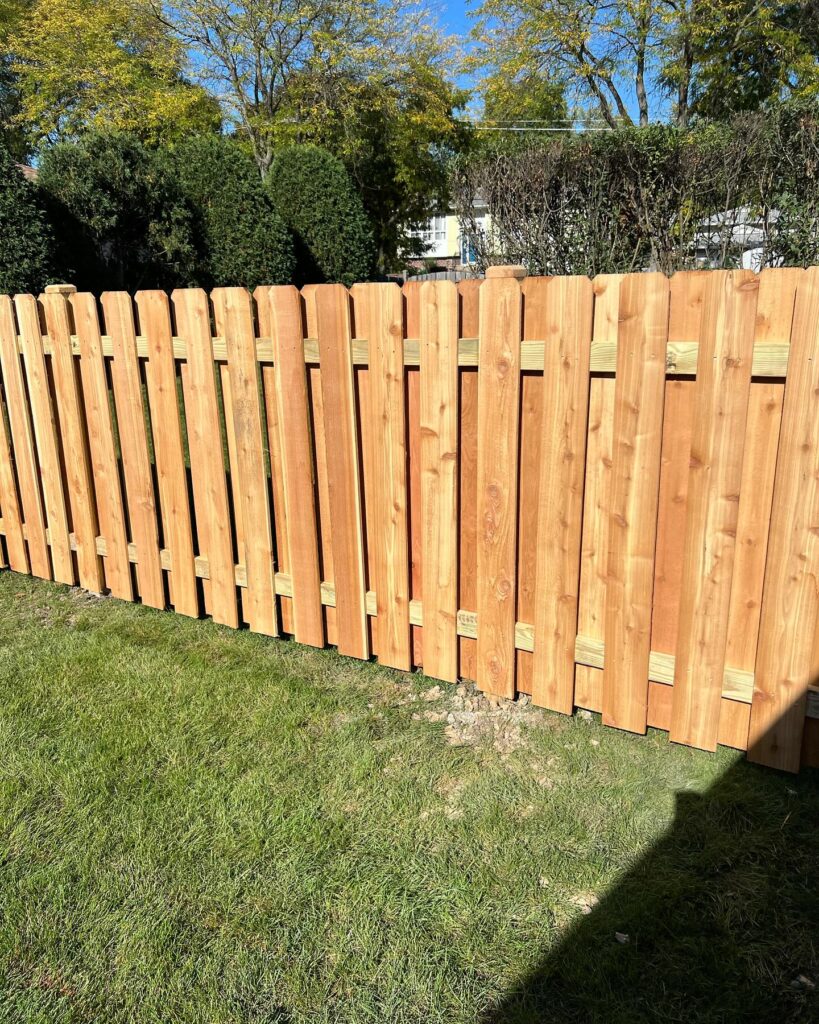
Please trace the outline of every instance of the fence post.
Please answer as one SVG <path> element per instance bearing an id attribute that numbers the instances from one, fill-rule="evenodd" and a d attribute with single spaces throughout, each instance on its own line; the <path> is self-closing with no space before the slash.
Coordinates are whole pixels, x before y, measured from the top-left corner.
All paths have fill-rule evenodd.
<path id="1" fill-rule="evenodd" d="M 487 279 L 508 278 L 513 278 L 519 280 L 523 280 L 527 277 L 528 273 L 527 269 L 523 266 L 519 265 L 499 265 L 487 267 L 485 276 Z"/>

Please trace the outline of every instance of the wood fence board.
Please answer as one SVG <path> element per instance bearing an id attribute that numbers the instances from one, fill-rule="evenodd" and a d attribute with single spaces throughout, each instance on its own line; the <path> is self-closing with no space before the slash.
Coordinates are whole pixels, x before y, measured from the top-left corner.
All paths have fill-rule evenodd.
<path id="1" fill-rule="evenodd" d="M 381 663 L 403 670 L 411 668 L 409 608 L 409 573 L 407 467 L 408 460 L 403 347 L 403 301 L 400 289 L 394 284 L 355 285 L 351 291 L 357 334 L 365 336 L 369 341 L 368 402 L 362 405 L 362 433 L 370 436 L 373 487 L 370 511 L 373 525 L 370 533 L 374 571 L 371 577 L 377 600 L 376 632 L 378 658 Z"/>
<path id="2" fill-rule="evenodd" d="M 783 382 L 758 380 L 751 383 L 739 508 L 726 657 L 726 665 L 753 672 L 755 666 L 772 500 L 784 394 Z M 759 278 L 755 340 L 761 342 L 790 337 L 796 291 L 804 273 L 803 269 L 782 269 L 764 270 Z"/>
<path id="3" fill-rule="evenodd" d="M 187 361 L 187 383 L 185 401 L 189 454 L 193 484 L 193 495 L 200 552 L 207 556 L 209 563 L 209 596 L 210 612 L 215 622 L 235 628 L 239 625 L 228 495 L 216 381 L 217 368 L 214 362 L 210 323 L 210 308 L 207 294 L 201 290 L 176 290 L 172 296 L 177 328 L 186 341 Z"/>
<path id="4" fill-rule="evenodd" d="M 333 424 L 333 440 L 325 445 L 335 581 L 338 646 L 340 653 L 367 659 L 369 652 L 365 592 L 365 575 L 361 500 L 360 496 L 361 476 L 354 389 L 350 322 L 349 293 L 342 285 L 323 285 L 316 288 L 314 297 L 322 374 L 321 385 L 325 421 Z"/>
<path id="5" fill-rule="evenodd" d="M 291 545 L 289 541 L 289 521 L 285 499 L 282 454 L 283 437 L 278 415 L 276 378 L 278 373 L 275 357 L 275 341 L 273 347 L 274 366 L 261 365 L 261 374 L 268 443 L 273 509 L 272 519 L 275 538 L 276 570 L 291 573 Z M 259 334 L 273 340 L 273 328 L 269 297 L 270 286 L 259 286 L 254 293 Z M 293 599 L 289 597 L 279 597 L 279 604 L 282 632 L 294 634 Z M 304 360 L 302 340 L 301 347 L 302 364 Z"/>
<path id="6" fill-rule="evenodd" d="M 427 282 L 421 286 L 420 360 L 421 491 L 424 511 L 421 561 L 425 568 L 422 600 L 424 613 L 423 662 L 425 674 L 454 683 L 458 676 L 458 641 L 456 629 L 458 598 L 458 292 L 452 282 Z"/>
<path id="7" fill-rule="evenodd" d="M 541 465 L 542 430 L 544 417 L 544 374 L 538 370 L 521 374 L 519 461 L 516 618 L 521 622 L 535 623 L 537 558 L 531 555 L 538 549 L 538 518 Z M 546 277 L 531 277 L 521 282 L 523 323 L 521 347 L 531 339 L 548 339 L 548 334 Z M 516 689 L 530 695 L 533 691 L 534 657 L 532 652 L 518 650 L 516 654 Z"/>
<path id="8" fill-rule="evenodd" d="M 477 609 L 477 538 L 478 374 L 475 368 L 462 369 L 459 374 L 460 380 L 459 416 L 460 420 L 459 459 L 459 607 L 468 610 Z M 477 337 L 479 329 L 479 310 L 480 280 L 469 280 L 458 283 L 460 337 Z M 459 641 L 460 677 L 475 680 L 477 673 L 477 640 L 462 637 Z"/>
<path id="9" fill-rule="evenodd" d="M 19 536 L 15 536 L 15 524 L 10 515 L 11 544 L 7 533 L 10 560 L 14 550 L 18 571 L 27 571 L 29 566 L 33 574 L 45 579 L 51 579 L 51 568 L 45 530 L 45 515 L 42 503 L 33 434 L 24 386 L 17 339 L 17 328 L 12 301 L 8 296 L 0 296 L 0 363 L 11 438 L 11 450 L 20 493 L 20 503 L 26 529 L 27 551 L 20 548 L 21 530 Z M 10 462 L 4 473 L 4 488 L 9 489 L 9 475 L 14 476 Z M 12 506 L 12 499 L 7 489 L 8 505 Z"/>
<path id="10" fill-rule="evenodd" d="M 354 406 L 356 411 L 356 426 L 359 444 L 359 463 L 361 475 L 361 514 L 363 527 L 362 536 L 365 572 L 365 591 L 373 596 L 374 604 L 370 610 L 377 611 L 376 580 L 379 572 L 377 563 L 378 553 L 378 524 L 376 510 L 378 503 L 378 484 L 376 464 L 376 455 L 377 442 L 370 427 L 370 371 L 368 367 L 357 366 L 353 364 L 353 377 Z M 377 617 L 372 617 L 367 611 L 368 650 L 371 656 L 380 654 Z M 354 319 L 355 308 L 351 297 L 351 333 L 354 338 L 356 334 Z"/>
<path id="11" fill-rule="evenodd" d="M 590 279 L 583 277 L 564 277 L 545 281 L 548 344 L 543 375 L 543 405 L 549 414 L 543 417 L 536 554 L 535 648 L 534 652 L 533 703 L 568 714 L 573 711 L 582 520 L 589 396 L 589 367 L 593 320 L 593 291 Z"/>
<path id="12" fill-rule="evenodd" d="M 684 556 L 686 511 L 693 416 L 693 408 L 696 383 L 694 379 L 668 377 L 665 390 L 661 467 L 652 616 L 652 650 L 672 654 L 676 651 L 679 616 L 679 602 Z M 708 271 L 687 271 L 674 274 L 670 279 L 669 344 L 683 344 L 699 337 L 704 293 L 708 276 Z"/>
<path id="13" fill-rule="evenodd" d="M 749 738 L 749 759 L 774 767 L 797 772 L 799 767 L 817 616 L 816 578 L 819 573 L 819 350 L 819 268 L 811 268 L 801 279 L 796 295 L 774 491 Z"/>
<path id="14" fill-rule="evenodd" d="M 239 497 L 244 527 L 244 544 L 247 584 L 243 606 L 251 630 L 273 636 L 279 635 L 274 582 L 272 525 L 264 454 L 265 438 L 263 427 L 252 303 L 250 295 L 242 288 L 217 288 L 212 294 L 216 328 L 227 339 L 232 413 Z"/>
<path id="15" fill-rule="evenodd" d="M 165 543 L 171 557 L 171 569 L 169 575 L 170 596 L 175 611 L 193 617 L 200 615 L 195 571 L 191 520 L 173 346 L 168 296 L 163 292 L 152 290 L 137 292 L 136 300 L 142 330 L 148 341 L 148 355 L 146 375 L 156 470 Z"/>
<path id="16" fill-rule="evenodd" d="M 648 670 L 665 378 L 669 299 L 669 282 L 660 274 L 627 275 L 620 283 L 618 349 L 615 394 L 611 508 L 608 538 L 608 568 L 605 616 L 605 662 L 603 678 L 603 723 L 636 732 L 645 732 L 647 719 Z"/>
<path id="17" fill-rule="evenodd" d="M 752 362 L 758 279 L 751 271 L 712 271 L 708 277 L 701 322 L 687 501 L 684 564 L 681 583 L 679 625 L 670 736 L 674 742 L 716 750 L 723 683 L 733 561 L 742 471 L 742 463 Z"/>
<path id="18" fill-rule="evenodd" d="M 6 426 L 7 409 L 0 393 L 0 510 L 2 514 L 8 559 L 8 565 L 12 570 L 23 573 L 29 573 L 29 564 L 23 531 L 23 526 L 14 471 L 13 455 Z M 7 567 L 1 551 L 0 558 L 3 558 L 3 567 Z"/>
<path id="19" fill-rule="evenodd" d="M 325 630 L 321 599 L 315 477 L 309 414 L 307 374 L 303 356 L 303 332 L 301 297 L 295 288 L 283 286 L 267 289 L 275 361 L 274 396 L 279 430 L 283 509 L 288 528 L 288 563 L 293 579 L 292 615 L 295 636 L 298 642 L 320 647 L 324 645 Z"/>
<path id="20" fill-rule="evenodd" d="M 589 405 L 581 553 L 580 586 L 578 606 L 578 634 L 604 642 L 607 565 L 608 525 L 611 497 L 615 380 L 611 375 L 593 375 L 591 379 Z M 599 275 L 593 281 L 594 301 L 593 346 L 616 347 L 619 315 L 619 285 L 623 275 Z M 596 711 L 602 711 L 602 668 L 577 664 L 575 674 L 575 702 L 577 706 Z"/>
<path id="21" fill-rule="evenodd" d="M 192 519 L 193 544 L 195 553 L 194 564 L 202 591 L 202 605 L 205 616 L 213 617 L 213 606 L 209 562 L 207 578 L 201 577 L 198 567 L 203 559 L 207 560 L 206 552 L 210 549 L 209 530 L 209 523 L 204 515 L 205 499 L 207 488 L 201 460 L 193 457 L 190 437 L 188 437 L 189 488 L 193 507 Z M 179 365 L 179 375 L 181 383 L 182 404 L 187 422 L 196 400 L 191 388 L 191 374 L 186 352 L 186 360 Z"/>
<path id="22" fill-rule="evenodd" d="M 65 295 L 47 294 L 41 298 L 52 353 L 51 361 L 56 397 L 63 458 L 76 552 L 78 574 L 80 585 L 90 591 L 101 593 L 105 585 L 102 563 L 97 551 L 98 521 L 89 450 L 71 338 L 72 334 L 71 308 Z"/>
<path id="23" fill-rule="evenodd" d="M 219 366 L 224 419 L 224 427 L 229 469 L 228 477 L 229 491 L 233 516 L 233 527 L 236 553 L 240 564 L 246 567 L 245 531 L 240 468 L 239 468 L 231 383 L 229 366 L 225 363 Z M 241 621 L 245 625 L 250 625 L 247 608 L 248 603 L 244 598 L 245 587 L 242 592 L 241 607 L 239 611 Z"/>
<path id="24" fill-rule="evenodd" d="M 410 553 L 410 600 L 421 600 L 423 591 L 423 569 L 422 556 L 424 521 L 421 484 L 422 475 L 421 456 L 421 384 L 420 368 L 407 368 L 405 379 L 407 420 L 408 424 L 409 509 L 408 522 Z M 423 282 L 409 281 L 404 284 L 402 291 L 404 299 L 404 337 L 419 339 L 421 331 L 421 290 Z M 423 643 L 423 628 L 413 624 L 411 631 L 413 662 L 417 665 L 423 665 L 424 650 Z"/>
<path id="25" fill-rule="evenodd" d="M 104 293 L 100 300 L 104 311 L 107 333 L 112 337 L 113 353 L 111 372 L 128 511 L 132 538 L 137 550 L 137 585 L 142 602 L 156 608 L 164 608 L 166 603 L 160 556 L 156 501 L 151 471 L 146 423 L 143 404 L 141 376 L 138 362 L 132 300 L 126 293 Z"/>
<path id="26" fill-rule="evenodd" d="M 520 285 L 515 279 L 484 280 L 480 294 L 480 344 L 478 434 L 478 643 L 477 683 L 480 688 L 494 695 L 510 698 L 515 695 L 515 644 L 517 505 L 522 298 Z"/>
<path id="27" fill-rule="evenodd" d="M 63 474 L 44 352 L 38 304 L 32 296 L 19 295 L 14 299 L 20 332 L 33 429 L 45 508 L 54 577 L 56 581 L 72 585 L 75 581 L 69 534 L 70 530 L 63 483 Z"/>
<path id="28" fill-rule="evenodd" d="M 105 583 L 113 596 L 128 601 L 135 599 L 128 550 L 125 511 L 114 437 L 112 415 L 97 305 L 92 294 L 73 294 L 70 299 L 79 344 L 82 387 L 99 528 L 106 543 L 104 566 Z"/>

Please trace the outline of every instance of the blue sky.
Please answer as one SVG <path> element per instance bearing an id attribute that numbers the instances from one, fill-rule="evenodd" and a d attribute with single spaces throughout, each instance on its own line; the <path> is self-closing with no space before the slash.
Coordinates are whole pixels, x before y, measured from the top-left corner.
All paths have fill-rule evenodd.
<path id="1" fill-rule="evenodd" d="M 441 0 L 438 6 L 438 17 L 443 27 L 450 33 L 463 37 L 467 35 L 470 29 L 470 23 L 467 13 L 467 5 L 466 0 Z"/>

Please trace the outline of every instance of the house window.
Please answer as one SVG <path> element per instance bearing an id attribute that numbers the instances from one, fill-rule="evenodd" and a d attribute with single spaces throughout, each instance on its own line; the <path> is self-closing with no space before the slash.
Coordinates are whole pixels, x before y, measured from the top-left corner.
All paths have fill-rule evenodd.
<path id="1" fill-rule="evenodd" d="M 435 215 L 428 220 L 425 226 L 413 233 L 424 243 L 426 258 L 441 258 L 447 256 L 447 215 Z"/>

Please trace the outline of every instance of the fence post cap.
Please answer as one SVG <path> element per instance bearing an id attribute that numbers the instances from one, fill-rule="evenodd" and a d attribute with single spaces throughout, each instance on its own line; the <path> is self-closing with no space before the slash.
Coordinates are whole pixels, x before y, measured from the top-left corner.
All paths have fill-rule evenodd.
<path id="1" fill-rule="evenodd" d="M 57 283 L 45 286 L 45 294 L 57 294 L 65 296 L 69 296 L 77 293 L 77 287 L 71 284 Z"/>
<path id="2" fill-rule="evenodd" d="M 518 265 L 498 265 L 487 267 L 485 275 L 487 279 L 496 278 L 514 278 L 518 280 L 524 280 L 527 276 L 528 272 L 524 266 Z"/>

